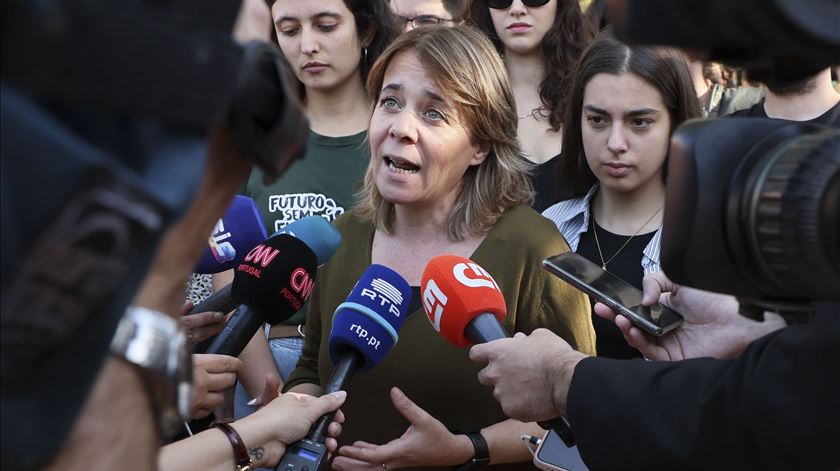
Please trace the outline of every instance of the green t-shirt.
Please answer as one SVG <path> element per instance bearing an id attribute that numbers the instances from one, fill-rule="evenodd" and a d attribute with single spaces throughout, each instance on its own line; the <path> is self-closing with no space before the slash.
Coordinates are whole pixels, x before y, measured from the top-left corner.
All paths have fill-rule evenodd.
<path id="1" fill-rule="evenodd" d="M 328 137 L 310 131 L 306 153 L 302 159 L 294 162 L 282 176 L 270 185 L 263 185 L 263 172 L 257 168 L 251 172 L 244 194 L 254 199 L 263 217 L 267 232 L 270 235 L 292 222 L 308 216 L 319 215 L 331 222 L 353 206 L 355 194 L 359 189 L 370 158 L 366 131 L 350 136 Z M 284 323 L 294 325 L 304 322 L 306 306 Z"/>
<path id="2" fill-rule="evenodd" d="M 370 152 L 366 140 L 366 131 L 350 136 L 332 137 L 320 135 L 310 131 L 307 149 L 303 159 L 296 161 L 279 179 L 267 186 L 263 184 L 263 172 L 257 169 L 250 174 L 245 194 L 255 200 L 261 212 L 269 235 L 281 229 L 288 224 L 302 218 L 319 214 L 331 222 L 352 206 L 370 158 Z"/>

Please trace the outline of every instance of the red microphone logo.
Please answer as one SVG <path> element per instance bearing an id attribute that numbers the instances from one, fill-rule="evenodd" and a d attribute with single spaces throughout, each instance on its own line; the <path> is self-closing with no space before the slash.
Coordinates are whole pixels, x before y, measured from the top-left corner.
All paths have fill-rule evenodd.
<path id="1" fill-rule="evenodd" d="M 433 326 L 437 332 L 440 332 L 440 323 L 448 298 L 438 286 L 434 279 L 429 279 L 426 285 L 422 296 L 423 300 L 424 309 L 431 321 Z"/>
<path id="2" fill-rule="evenodd" d="M 477 264 L 473 262 L 466 263 L 459 263 L 453 266 L 452 273 L 456 280 L 465 286 L 472 288 L 486 287 L 501 291 L 493 278 L 487 271 Z"/>
<path id="3" fill-rule="evenodd" d="M 263 244 L 260 244 L 253 248 L 245 257 L 244 261 L 259 264 L 265 269 L 279 253 L 279 250 Z"/>

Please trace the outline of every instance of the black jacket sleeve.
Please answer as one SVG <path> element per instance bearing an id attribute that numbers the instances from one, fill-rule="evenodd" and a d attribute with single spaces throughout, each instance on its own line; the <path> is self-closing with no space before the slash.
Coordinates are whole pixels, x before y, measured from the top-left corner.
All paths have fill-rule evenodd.
<path id="1" fill-rule="evenodd" d="M 809 323 L 791 326 L 754 341 L 736 360 L 694 359 L 677 362 L 648 362 L 640 360 L 585 359 L 576 367 L 570 388 L 567 411 L 582 457 L 591 470 L 695 469 L 738 470 L 840 470 L 840 308 L 835 304 L 822 307 Z"/>

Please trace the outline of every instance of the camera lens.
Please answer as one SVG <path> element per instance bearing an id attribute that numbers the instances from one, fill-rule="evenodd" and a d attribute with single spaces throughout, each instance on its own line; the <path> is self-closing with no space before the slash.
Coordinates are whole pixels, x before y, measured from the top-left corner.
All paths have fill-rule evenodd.
<path id="1" fill-rule="evenodd" d="M 727 231 L 731 247 L 741 247 L 746 276 L 766 291 L 809 299 L 834 299 L 840 296 L 840 155 L 840 130 L 804 124 L 779 129 L 758 142 L 745 157 L 730 182 L 727 216 Z"/>

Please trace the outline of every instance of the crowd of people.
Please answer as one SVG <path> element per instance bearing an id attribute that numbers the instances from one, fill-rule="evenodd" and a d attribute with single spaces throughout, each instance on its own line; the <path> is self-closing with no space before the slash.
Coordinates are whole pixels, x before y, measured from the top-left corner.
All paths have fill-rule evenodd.
<path id="1" fill-rule="evenodd" d="M 342 236 L 338 250 L 318 271 L 316 286 L 304 307 L 286 322 L 261 327 L 238 358 L 194 352 L 190 419 L 217 418 L 213 426 L 188 423 L 189 437 L 159 444 L 142 382 L 114 358 L 107 361 L 60 453 L 42 466 L 68 467 L 87 456 L 106 455 L 98 466 L 125 469 L 231 470 L 275 466 L 289 445 L 302 437 L 322 414 L 340 409 L 327 429 L 332 468 L 342 470 L 491 466 L 514 469 L 532 468 L 531 450 L 520 437 L 545 433 L 537 422 L 566 416 L 589 469 L 706 469 L 721 454 L 732 459 L 722 468 L 763 469 L 774 461 L 797 469 L 776 431 L 783 427 L 797 444 L 811 436 L 803 469 L 837 469 L 840 454 L 819 446 L 840 436 L 837 422 L 804 411 L 803 425 L 783 414 L 797 413 L 796 402 L 809 400 L 795 383 L 808 373 L 836 378 L 821 390 L 827 395 L 838 391 L 837 313 L 819 313 L 813 324 L 790 326 L 770 312 L 762 323 L 741 317 L 735 297 L 678 286 L 662 272 L 660 253 L 671 136 L 687 120 L 731 116 L 763 117 L 840 127 L 840 95 L 828 68 L 794 83 L 745 84 L 726 66 L 699 60 L 674 47 L 628 45 L 613 36 L 603 2 L 595 1 L 584 12 L 577 0 L 254 0 L 242 3 L 236 39 L 272 42 L 289 64 L 309 127 L 305 155 L 274 180 L 236 153 L 222 129 L 213 135 L 205 180 L 187 213 L 166 235 L 132 305 L 155 309 L 177 318 L 192 347 L 219 333 L 231 315 L 218 312 L 181 315 L 233 279 L 233 272 L 189 276 L 185 252 L 196 254 L 234 192 L 254 198 L 268 235 L 305 216 L 319 216 L 334 224 Z M 387 265 L 412 286 L 411 304 L 397 344 L 375 369 L 356 376 L 346 390 L 321 396 L 333 369 L 328 344 L 334 313 L 370 264 Z M 420 286 L 424 268 L 432 258 L 445 253 L 469 258 L 491 274 L 508 307 L 503 327 L 513 337 L 462 350 L 447 343 L 425 317 Z M 684 315 L 686 324 L 661 337 L 653 337 L 542 268 L 542 259 L 572 250 L 644 291 L 645 306 L 660 301 Z M 784 400 L 749 401 L 762 387 L 782 389 L 762 360 L 764 354 L 784 364 L 792 377 Z M 140 441 L 120 445 L 119 423 L 131 422 Z M 818 365 L 813 372 L 790 373 L 798 358 Z M 836 398 L 823 417 L 840 418 Z M 803 350 L 780 360 L 786 347 Z"/>

